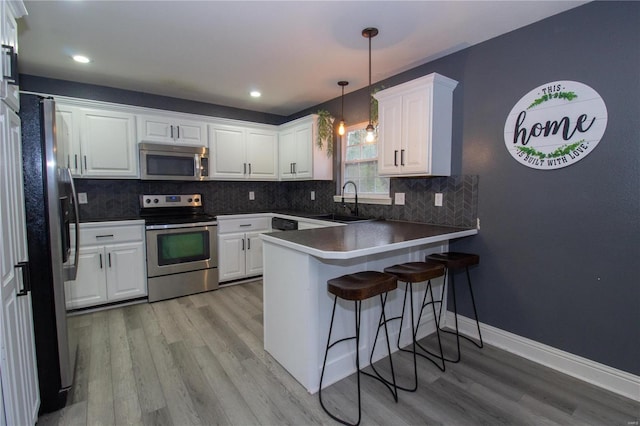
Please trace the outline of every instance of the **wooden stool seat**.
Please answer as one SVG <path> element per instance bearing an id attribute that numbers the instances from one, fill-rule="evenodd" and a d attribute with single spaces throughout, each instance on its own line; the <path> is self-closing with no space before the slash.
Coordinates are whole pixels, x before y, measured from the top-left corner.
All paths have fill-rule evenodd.
<path id="1" fill-rule="evenodd" d="M 397 288 L 397 277 L 386 273 L 374 271 L 364 271 L 338 277 L 328 280 L 328 291 L 336 296 L 346 300 L 350 300 L 354 301 L 367 299 L 390 291 Z"/>
<path id="2" fill-rule="evenodd" d="M 470 266 L 479 264 L 479 256 L 475 254 L 462 253 L 458 252 L 447 252 L 445 253 L 435 253 L 427 256 L 427 260 L 434 261 L 440 263 L 446 267 L 450 269 L 458 269 Z"/>
<path id="3" fill-rule="evenodd" d="M 445 272 L 445 268 L 442 264 L 434 262 L 407 262 L 409 263 L 400 264 L 385 268 L 384 272 L 394 275 L 401 281 L 414 283 L 423 282 L 438 277 L 443 276 Z"/>

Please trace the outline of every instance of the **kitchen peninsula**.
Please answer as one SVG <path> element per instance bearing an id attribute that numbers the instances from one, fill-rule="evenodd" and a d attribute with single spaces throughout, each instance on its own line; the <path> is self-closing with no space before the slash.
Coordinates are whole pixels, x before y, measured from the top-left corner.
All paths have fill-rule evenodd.
<path id="1" fill-rule="evenodd" d="M 447 251 L 449 240 L 475 235 L 479 231 L 472 229 L 393 221 L 368 221 L 339 226 L 298 231 L 263 234 L 264 344 L 265 349 L 311 393 L 317 393 L 334 297 L 327 292 L 326 280 L 346 274 L 366 270 L 382 271 L 387 266 L 410 261 L 422 261 L 427 253 Z M 324 384 L 327 386 L 355 372 L 355 349 L 352 341 L 334 347 L 328 355 Z M 367 364 L 380 313 L 379 299 L 373 298 L 363 302 L 362 308 L 360 360 L 363 366 Z M 339 299 L 334 322 L 334 331 L 336 338 L 354 334 L 353 304 Z M 404 285 L 399 285 L 398 290 L 389 294 L 386 310 L 387 316 L 400 315 L 404 293 Z M 419 339 L 434 331 L 433 315 L 426 308 L 421 321 Z M 403 321 L 402 346 L 410 342 L 410 321 Z M 396 341 L 401 321 L 392 321 L 389 325 L 390 337 Z M 426 285 L 419 285 L 414 300 L 418 313 Z M 439 297 L 443 284 L 441 278 L 433 281 L 435 298 Z M 378 344 L 373 361 L 383 357 L 386 349 L 384 344 Z M 385 339 L 382 332 L 378 339 Z"/>

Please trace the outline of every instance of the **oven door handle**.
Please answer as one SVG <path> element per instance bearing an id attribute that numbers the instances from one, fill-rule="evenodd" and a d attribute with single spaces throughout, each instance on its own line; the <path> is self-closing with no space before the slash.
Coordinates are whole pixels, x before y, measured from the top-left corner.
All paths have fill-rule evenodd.
<path id="1" fill-rule="evenodd" d="M 168 224 L 146 225 L 145 228 L 147 230 L 155 230 L 172 229 L 189 228 L 202 227 L 213 226 L 217 226 L 217 221 L 211 221 L 207 222 L 184 223 L 178 224 Z"/>

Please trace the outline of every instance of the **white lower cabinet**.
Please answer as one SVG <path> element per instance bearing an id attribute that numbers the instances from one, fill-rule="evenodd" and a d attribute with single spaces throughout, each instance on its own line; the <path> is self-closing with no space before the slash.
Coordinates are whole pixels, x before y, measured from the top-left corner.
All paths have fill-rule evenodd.
<path id="1" fill-rule="evenodd" d="M 260 237 L 261 233 L 270 231 L 270 224 L 271 216 L 261 215 L 235 215 L 226 217 L 218 216 L 218 224 L 219 282 L 229 281 L 249 277 L 261 275 L 263 270 L 262 255 L 262 241 Z"/>
<path id="2" fill-rule="evenodd" d="M 144 232 L 144 221 L 126 221 L 122 222 L 84 223 L 80 225 L 80 244 L 77 280 L 65 282 L 66 302 L 67 309 L 73 309 L 104 304 L 147 296 Z M 75 237 L 75 231 L 72 227 L 71 237 L 73 242 Z"/>

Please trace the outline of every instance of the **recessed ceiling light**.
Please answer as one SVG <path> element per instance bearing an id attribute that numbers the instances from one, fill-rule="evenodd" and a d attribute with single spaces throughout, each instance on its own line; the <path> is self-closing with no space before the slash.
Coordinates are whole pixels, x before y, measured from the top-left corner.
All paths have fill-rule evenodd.
<path id="1" fill-rule="evenodd" d="M 74 61 L 85 64 L 91 62 L 91 61 L 88 57 L 81 55 L 75 55 L 72 57 Z"/>
<path id="2" fill-rule="evenodd" d="M 250 95 L 251 97 L 258 98 L 261 96 L 261 92 L 260 92 L 256 90 L 252 91 L 251 90 Z"/>

